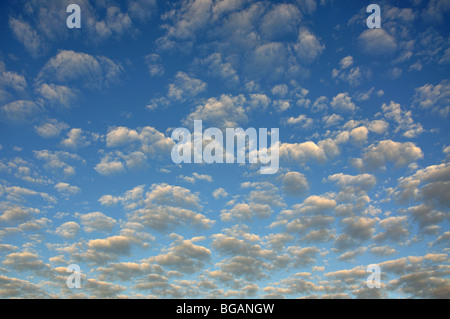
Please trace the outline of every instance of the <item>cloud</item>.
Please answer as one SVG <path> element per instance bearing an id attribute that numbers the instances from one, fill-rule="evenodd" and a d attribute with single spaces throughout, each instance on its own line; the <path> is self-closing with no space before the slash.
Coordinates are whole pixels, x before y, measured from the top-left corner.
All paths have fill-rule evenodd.
<path id="1" fill-rule="evenodd" d="M 356 105 L 352 102 L 351 97 L 347 94 L 349 93 L 339 93 L 337 96 L 333 97 L 332 101 L 330 104 L 333 109 L 337 111 L 344 112 L 353 112 L 357 110 L 357 109 Z"/>
<path id="2" fill-rule="evenodd" d="M 383 120 L 375 120 L 371 121 L 368 127 L 369 131 L 378 134 L 384 134 L 388 129 L 389 125 L 390 124 Z"/>
<path id="3" fill-rule="evenodd" d="M 286 194 L 293 196 L 301 196 L 305 194 L 309 189 L 309 185 L 307 180 L 303 174 L 296 172 L 289 172 L 284 175 L 282 182 L 283 180 L 283 189 Z"/>
<path id="4" fill-rule="evenodd" d="M 219 188 L 215 190 L 214 190 L 212 194 L 215 199 L 224 198 L 225 198 L 229 195 L 223 188 Z"/>
<path id="5" fill-rule="evenodd" d="M 58 109 L 67 109 L 71 108 L 76 101 L 78 95 L 78 91 L 69 87 L 61 85 L 43 83 L 36 88 L 36 92 L 41 96 L 43 100 L 42 103 L 49 105 Z"/>
<path id="6" fill-rule="evenodd" d="M 327 158 L 325 153 L 323 149 L 313 142 L 311 141 L 307 141 L 309 142 L 289 144 L 291 143 L 282 143 L 280 147 L 280 157 L 291 161 L 300 163 L 304 163 L 310 160 L 314 160 L 320 162 L 325 162 Z"/>
<path id="7" fill-rule="evenodd" d="M 66 176 L 70 176 L 75 174 L 76 170 L 74 166 L 68 164 L 66 161 L 74 161 L 84 163 L 86 162 L 82 158 L 75 154 L 69 153 L 70 152 L 56 151 L 42 150 L 40 151 L 33 151 L 34 156 L 38 159 L 45 161 L 44 167 L 50 170 L 58 171 L 62 170 L 62 173 Z"/>
<path id="8" fill-rule="evenodd" d="M 394 162 L 397 167 L 409 164 L 423 158 L 423 151 L 413 143 L 409 142 L 402 143 L 389 140 L 384 140 L 369 146 L 363 156 L 364 167 L 370 170 L 380 168 L 384 168 L 388 162 Z"/>
<path id="9" fill-rule="evenodd" d="M 67 138 L 61 141 L 61 145 L 68 148 L 75 149 L 81 148 L 90 145 L 90 141 L 88 139 L 86 132 L 79 128 L 72 128 L 67 134 Z"/>
<path id="10" fill-rule="evenodd" d="M 111 253 L 114 255 L 129 255 L 131 251 L 132 244 L 138 240 L 131 238 L 125 236 L 117 235 L 115 236 L 108 237 L 104 239 L 95 239 L 89 240 L 88 245 L 87 243 L 88 248 L 93 249 L 91 250 L 98 251 L 107 253 Z"/>
<path id="11" fill-rule="evenodd" d="M 191 193 L 191 191 L 185 188 L 161 183 L 163 184 L 153 184 L 150 191 L 146 194 L 145 199 L 138 205 L 131 205 L 131 209 L 144 205 L 144 207 L 136 209 L 129 213 L 128 217 L 131 222 L 139 222 L 146 226 L 157 230 L 164 231 L 183 225 L 189 225 L 198 228 L 210 228 L 215 222 L 204 215 L 195 211 L 201 210 L 200 200 L 196 194 Z"/>
<path id="12" fill-rule="evenodd" d="M 83 86 L 88 89 L 92 89 L 103 90 L 111 85 L 119 82 L 124 70 L 122 66 L 103 56 L 93 56 L 85 53 L 68 50 L 60 50 L 57 55 L 49 60 L 40 71 L 37 80 L 39 84 L 44 80 L 48 80 L 59 83 L 68 83 Z M 57 87 L 59 91 L 65 90 L 60 86 L 46 86 L 42 84 L 46 90 L 42 91 L 42 85 L 40 91 L 48 96 L 52 97 L 60 95 L 58 91 L 54 92 Z"/>
<path id="13" fill-rule="evenodd" d="M 204 91 L 205 91 L 207 86 L 205 82 L 191 77 L 187 74 L 183 72 L 178 72 L 175 77 L 174 82 L 169 85 L 169 89 L 167 95 L 168 98 L 177 101 L 182 102 L 186 101 L 186 99 L 195 97 L 195 96 Z"/>
<path id="14" fill-rule="evenodd" d="M 382 28 L 378 29 L 370 29 L 363 32 L 358 38 L 358 42 L 363 52 L 372 55 L 379 56 L 390 55 L 394 53 L 397 49 L 397 42 L 395 38 L 390 35 Z"/>
<path id="15" fill-rule="evenodd" d="M 9 22 L 9 26 L 17 39 L 23 44 L 25 48 L 32 56 L 37 57 L 42 55 L 47 50 L 47 46 L 44 40 L 38 34 L 36 30 L 34 29 L 26 22 L 10 17 Z"/>
<path id="16" fill-rule="evenodd" d="M 450 112 L 450 81 L 445 80 L 436 85 L 430 84 L 426 84 L 422 87 L 416 88 L 413 102 L 413 106 L 417 106 L 423 109 L 430 109 L 434 112 L 438 113 L 442 116 L 447 116 Z"/>
<path id="17" fill-rule="evenodd" d="M 148 263 L 156 263 L 164 268 L 173 269 L 182 273 L 194 273 L 202 269 L 209 260 L 212 254 L 210 250 L 205 247 L 196 244 L 194 243 L 205 239 L 205 237 L 196 237 L 189 240 L 176 235 L 172 233 L 171 237 L 176 239 L 169 249 L 167 253 L 148 258 Z"/>
<path id="18" fill-rule="evenodd" d="M 72 195 L 77 194 L 82 191 L 81 190 L 79 187 L 75 186 L 71 186 L 70 184 L 61 182 L 55 185 L 55 189 L 59 192 L 65 194 Z"/>
<path id="19" fill-rule="evenodd" d="M 219 99 L 213 98 L 208 99 L 205 104 L 197 106 L 195 110 L 187 116 L 185 120 L 183 121 L 185 125 L 192 125 L 194 120 L 200 120 L 216 127 L 221 128 L 234 128 L 239 127 L 239 125 L 248 121 L 247 115 L 244 106 L 246 100 L 244 96 L 234 96 L 222 94 Z"/>
<path id="20" fill-rule="evenodd" d="M 56 234 L 66 239 L 71 239 L 75 238 L 78 234 L 81 228 L 76 222 L 67 222 L 58 227 L 55 231 Z"/>
<path id="21" fill-rule="evenodd" d="M 1 107 L 1 112 L 3 121 L 22 124 L 31 120 L 40 113 L 43 111 L 35 102 L 27 100 L 19 100 L 6 104 Z"/>
<path id="22" fill-rule="evenodd" d="M 99 174 L 104 175 L 112 175 L 120 173 L 125 172 L 125 167 L 124 163 L 110 154 L 109 154 L 104 157 L 101 160 L 94 168 Z"/>
<path id="23" fill-rule="evenodd" d="M 37 271 L 45 269 L 48 266 L 40 260 L 38 255 L 27 251 L 17 252 L 7 255 L 2 263 L 3 265 L 12 267 L 19 271 Z"/>
<path id="24" fill-rule="evenodd" d="M 195 172 L 194 172 L 192 176 L 186 176 L 180 175 L 179 177 L 185 181 L 193 184 L 198 180 L 209 182 L 213 182 L 213 180 L 212 176 L 205 174 L 199 174 Z"/>
<path id="25" fill-rule="evenodd" d="M 79 218 L 80 222 L 83 226 L 85 231 L 89 233 L 96 231 L 111 232 L 114 227 L 117 223 L 116 220 L 100 212 L 91 212 L 93 213 L 81 214 L 74 215 Z"/>
<path id="26" fill-rule="evenodd" d="M 0 103 L 5 102 L 9 100 L 13 97 L 10 92 L 11 90 L 15 93 L 23 94 L 28 85 L 24 76 L 12 71 L 8 71 L 3 61 L 0 61 Z"/>
<path id="27" fill-rule="evenodd" d="M 301 13 L 299 9 L 295 6 L 291 4 L 275 4 L 262 18 L 260 27 L 261 33 L 263 37 L 269 40 L 273 40 L 283 36 L 292 35 L 296 33 L 298 24 L 299 24 L 301 17 Z"/>
<path id="28" fill-rule="evenodd" d="M 63 130 L 67 130 L 69 127 L 66 123 L 58 121 L 57 119 L 49 119 L 34 127 L 38 135 L 43 138 L 53 138 L 58 137 Z"/>
<path id="29" fill-rule="evenodd" d="M 310 63 L 316 59 L 325 49 L 325 45 L 321 44 L 317 38 L 312 32 L 305 28 L 301 28 L 299 31 L 298 39 L 294 46 L 294 49 L 299 60 L 304 63 Z"/>
<path id="30" fill-rule="evenodd" d="M 421 124 L 414 122 L 411 111 L 402 111 L 400 104 L 391 101 L 388 106 L 385 102 L 382 106 L 383 113 L 386 119 L 392 120 L 398 124 L 397 129 L 396 127 L 395 132 L 404 131 L 403 136 L 409 138 L 413 138 L 421 134 L 424 130 Z"/>
<path id="31" fill-rule="evenodd" d="M 398 187 L 394 194 L 397 200 L 402 203 L 406 202 L 409 200 L 424 201 L 426 205 L 418 206 L 420 207 L 411 208 L 416 217 L 420 221 L 431 220 L 439 216 L 443 213 L 434 212 L 434 208 L 442 207 L 449 207 L 450 200 L 448 191 L 450 186 L 450 168 L 449 164 L 442 164 L 438 165 L 432 165 L 418 171 L 411 176 L 398 178 Z"/>

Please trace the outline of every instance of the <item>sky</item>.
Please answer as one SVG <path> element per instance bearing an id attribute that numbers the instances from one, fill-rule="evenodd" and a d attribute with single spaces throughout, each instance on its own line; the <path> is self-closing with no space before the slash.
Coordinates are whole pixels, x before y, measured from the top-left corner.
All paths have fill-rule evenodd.
<path id="1" fill-rule="evenodd" d="M 0 1 L 0 298 L 450 298 L 450 144 L 449 140 L 450 92 L 449 0 L 372 1 L 301 0 L 293 1 L 205 0 L 164 1 L 146 0 Z M 203 128 L 253 128 L 279 128 L 279 170 L 274 174 L 260 174 L 258 163 L 173 163 L 171 156 L 174 129 L 182 127 L 192 132 L 194 120 L 202 120 Z M 380 6 L 381 28 L 368 29 L 366 7 L 373 2 Z M 68 28 L 66 7 L 73 2 L 81 8 L 81 28 Z M 67 287 L 68 265 L 80 265 L 81 288 Z M 368 265 L 380 266 L 380 288 L 367 287 Z"/>

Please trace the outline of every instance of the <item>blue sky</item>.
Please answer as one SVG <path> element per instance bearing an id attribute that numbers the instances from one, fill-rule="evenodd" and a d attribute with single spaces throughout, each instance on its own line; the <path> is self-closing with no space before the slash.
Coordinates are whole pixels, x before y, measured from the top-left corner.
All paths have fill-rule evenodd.
<path id="1" fill-rule="evenodd" d="M 107 1 L 1 1 L 0 100 L 0 298 L 449 298 L 450 148 L 448 122 L 450 110 L 449 1 L 380 1 L 381 29 L 367 29 L 367 2 L 319 0 L 284 1 L 208 0 L 169 2 L 149 0 Z M 261 175 L 257 164 L 173 164 L 170 154 L 175 143 L 170 134 L 177 126 L 192 129 L 194 120 L 203 120 L 203 128 L 280 128 L 280 168 L 275 175 Z M 66 28 L 66 6 L 75 2 L 81 7 L 81 29 Z M 81 289 L 67 289 L 67 265 L 79 264 L 82 276 Z M 366 267 L 377 263 L 381 269 L 381 288 L 368 289 Z"/>

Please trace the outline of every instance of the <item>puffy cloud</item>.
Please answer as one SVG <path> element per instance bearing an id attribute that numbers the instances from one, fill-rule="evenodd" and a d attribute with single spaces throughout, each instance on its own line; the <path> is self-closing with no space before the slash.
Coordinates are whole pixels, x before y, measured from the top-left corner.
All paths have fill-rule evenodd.
<path id="1" fill-rule="evenodd" d="M 79 187 L 75 186 L 71 186 L 71 185 L 67 183 L 60 182 L 55 185 L 55 189 L 59 192 L 64 194 L 73 195 L 78 193 L 82 191 L 81 190 Z"/>
<path id="2" fill-rule="evenodd" d="M 41 85 L 36 88 L 36 92 L 41 96 L 43 100 L 42 102 L 58 109 L 58 108 L 63 109 L 67 109 L 71 107 L 77 99 L 78 92 L 75 90 L 66 86 L 53 84 L 42 83 Z"/>
<path id="3" fill-rule="evenodd" d="M 391 247 L 387 246 L 374 246 L 376 247 L 372 247 L 370 250 L 371 253 L 377 256 L 389 256 L 398 253 L 397 250 Z"/>
<path id="4" fill-rule="evenodd" d="M 313 123 L 313 119 L 307 117 L 306 115 L 302 114 L 295 118 L 293 117 L 288 118 L 287 122 L 285 123 L 292 125 L 299 126 L 303 128 L 307 128 L 311 127 Z"/>
<path id="5" fill-rule="evenodd" d="M 130 253 L 132 245 L 137 239 L 130 238 L 125 236 L 118 235 L 114 236 L 108 237 L 104 239 L 95 239 L 89 240 L 87 247 L 93 250 L 107 253 L 111 253 L 115 255 L 127 255 Z"/>
<path id="6" fill-rule="evenodd" d="M 81 214 L 75 214 L 80 220 L 81 224 L 84 226 L 84 230 L 89 233 L 91 232 L 98 231 L 110 232 L 114 227 L 117 223 L 116 220 L 100 212 L 91 212 L 93 213 Z"/>
<path id="7" fill-rule="evenodd" d="M 421 149 L 413 143 L 409 142 L 402 143 L 389 140 L 384 140 L 369 146 L 363 156 L 363 161 L 366 169 L 371 169 L 384 168 L 388 161 L 394 162 L 396 166 L 403 166 L 423 158 L 423 153 Z"/>
<path id="8" fill-rule="evenodd" d="M 279 150 L 280 157 L 295 162 L 299 162 L 299 164 L 304 163 L 311 160 L 321 162 L 325 162 L 327 158 L 325 153 L 323 149 L 313 142 L 311 141 L 301 143 L 292 143 L 294 144 L 286 143 L 282 143 Z"/>
<path id="9" fill-rule="evenodd" d="M 398 125 L 395 132 L 401 131 L 400 130 L 404 131 L 403 136 L 410 138 L 416 137 L 417 135 L 421 134 L 424 130 L 420 124 L 414 122 L 412 118 L 411 111 L 403 111 L 398 103 L 391 101 L 389 105 L 385 104 L 385 102 L 382 106 L 382 108 L 385 118 L 395 121 Z"/>
<path id="10" fill-rule="evenodd" d="M 3 298 L 26 298 L 31 299 L 46 298 L 57 297 L 50 294 L 39 285 L 30 282 L 22 279 L 8 277 L 0 274 L 0 281 L 1 285 L 0 292 L 0 296 Z"/>
<path id="11" fill-rule="evenodd" d="M 445 80 L 436 85 L 430 84 L 426 84 L 422 87 L 416 88 L 414 97 L 413 106 L 417 106 L 424 109 L 430 109 L 434 112 L 438 112 L 441 116 L 447 116 L 450 112 L 450 81 Z"/>
<path id="12" fill-rule="evenodd" d="M 355 193 L 363 191 L 366 192 L 373 188 L 376 184 L 376 176 L 369 174 L 362 174 L 354 176 L 341 173 L 328 176 L 328 180 L 335 182 L 345 191 L 348 192 Z"/>
<path id="13" fill-rule="evenodd" d="M 198 79 L 190 77 L 189 75 L 183 72 L 178 72 L 175 77 L 175 81 L 169 85 L 169 89 L 167 97 L 173 100 L 182 102 L 186 101 L 187 98 L 191 98 L 206 90 L 206 83 Z"/>
<path id="14" fill-rule="evenodd" d="M 128 217 L 131 222 L 138 222 L 148 227 L 163 231 L 183 225 L 189 225 L 200 228 L 210 228 L 215 222 L 202 214 L 193 211 L 201 209 L 200 200 L 196 194 L 191 193 L 191 191 L 182 187 L 169 185 L 164 183 L 162 184 L 156 184 L 152 185 L 151 190 L 146 195 L 145 200 L 140 201 L 135 205 L 132 203 L 128 204 L 129 208 L 135 210 L 129 213 Z M 143 204 L 144 208 L 134 209 Z M 132 200 L 134 203 L 136 200 Z"/>
<path id="15" fill-rule="evenodd" d="M 332 101 L 330 104 L 334 110 L 342 112 L 352 112 L 356 111 L 357 107 L 356 106 L 352 101 L 350 96 L 346 93 L 339 93 L 337 96 L 333 97 Z"/>
<path id="16" fill-rule="evenodd" d="M 90 141 L 88 139 L 86 132 L 79 128 L 75 128 L 70 130 L 67 134 L 67 138 L 61 141 L 61 145 L 62 145 L 68 148 L 75 149 L 83 147 L 90 145 Z"/>
<path id="17" fill-rule="evenodd" d="M 184 121 L 184 125 L 192 125 L 194 120 L 200 120 L 216 127 L 223 128 L 232 128 L 239 127 L 240 124 L 247 122 L 248 118 L 244 106 L 246 100 L 244 96 L 234 96 L 223 94 L 219 99 L 213 98 L 208 99 L 205 104 L 197 106 L 197 108 L 191 113 L 190 113 Z"/>
<path id="18" fill-rule="evenodd" d="M 76 222 L 71 221 L 65 223 L 58 227 L 55 231 L 56 234 L 66 239 L 71 239 L 75 238 L 78 234 L 81 228 Z"/>
<path id="19" fill-rule="evenodd" d="M 205 247 L 195 244 L 195 242 L 206 239 L 203 237 L 195 237 L 191 239 L 183 239 L 183 238 L 172 233 L 171 237 L 176 238 L 175 242 L 172 244 L 167 253 L 148 258 L 148 263 L 156 263 L 164 268 L 164 267 L 185 273 L 193 273 L 203 268 L 211 256 L 211 251 Z"/>
<path id="20" fill-rule="evenodd" d="M 59 136 L 62 131 L 68 129 L 69 127 L 66 123 L 58 121 L 59 120 L 53 119 L 49 119 L 35 127 L 37 134 L 43 138 L 53 138 Z"/>
<path id="21" fill-rule="evenodd" d="M 154 158 L 158 157 L 162 152 L 170 151 L 174 143 L 171 139 L 167 137 L 156 129 L 152 127 L 146 126 L 147 127 L 139 128 L 136 130 L 125 127 L 119 127 L 113 128 L 106 134 L 106 145 L 111 148 L 124 146 L 126 147 L 133 146 L 133 144 L 138 143 L 134 147 L 138 150 L 143 152 Z"/>
<path id="22" fill-rule="evenodd" d="M 38 271 L 47 268 L 47 266 L 44 262 L 40 260 L 38 255 L 27 251 L 17 252 L 7 255 L 2 263 L 3 265 L 11 267 L 19 271 Z"/>
<path id="23" fill-rule="evenodd" d="M 374 241 L 383 241 L 390 240 L 394 242 L 399 242 L 403 241 L 407 238 L 410 233 L 407 226 L 408 226 L 407 216 L 399 216 L 395 217 L 389 217 L 384 219 L 379 222 L 379 226 L 384 229 L 384 232 L 381 232 L 374 236 Z"/>
<path id="24" fill-rule="evenodd" d="M 396 197 L 399 201 L 404 202 L 410 199 L 419 200 L 421 199 L 434 205 L 443 205 L 448 207 L 450 202 L 448 195 L 450 175 L 450 164 L 441 164 L 439 165 L 432 165 L 418 171 L 410 177 L 403 177 L 399 179 L 398 191 L 395 193 Z M 420 184 L 424 185 L 419 189 Z"/>
<path id="25" fill-rule="evenodd" d="M 215 190 L 214 190 L 212 194 L 214 198 L 218 199 L 221 198 L 225 198 L 229 195 L 223 188 L 219 188 Z"/>
<path id="26" fill-rule="evenodd" d="M 287 172 L 283 177 L 283 189 L 288 195 L 295 196 L 300 196 L 304 194 L 309 190 L 309 187 L 308 182 L 304 175 L 300 173 L 296 172 Z"/>
<path id="27" fill-rule="evenodd" d="M 185 181 L 189 183 L 193 183 L 193 184 L 198 180 L 206 181 L 209 182 L 213 182 L 213 180 L 212 176 L 205 174 L 199 174 L 195 172 L 194 172 L 192 176 L 186 176 L 180 175 L 179 177 Z"/>
<path id="28" fill-rule="evenodd" d="M 5 64 L 0 60 L 0 103 L 8 101 L 12 98 L 11 89 L 15 93 L 22 94 L 27 87 L 27 83 L 25 77 L 15 72 L 9 71 L 6 68 Z"/>
<path id="29" fill-rule="evenodd" d="M 148 67 L 150 75 L 153 76 L 161 76 L 164 74 L 165 70 L 163 66 L 160 62 L 161 61 L 161 57 L 157 54 L 152 54 L 145 56 L 145 61 Z"/>
<path id="30" fill-rule="evenodd" d="M 312 32 L 302 27 L 299 31 L 298 39 L 294 46 L 294 49 L 300 61 L 306 63 L 310 63 L 316 59 L 322 53 L 325 48 L 325 45 L 322 45 L 317 38 Z"/>
<path id="31" fill-rule="evenodd" d="M 225 209 L 221 211 L 221 219 L 224 221 L 230 221 L 235 219 L 240 220 L 251 220 L 255 216 L 260 218 L 269 217 L 273 211 L 269 205 L 265 204 L 255 203 L 252 202 L 248 204 L 246 203 L 238 203 L 234 205 L 231 209 Z"/>
<path id="32" fill-rule="evenodd" d="M 45 80 L 61 83 L 68 83 L 77 84 L 82 83 L 87 89 L 103 89 L 108 87 L 112 84 L 118 83 L 123 72 L 122 66 L 103 56 L 93 56 L 85 53 L 77 52 L 70 50 L 60 50 L 57 55 L 49 60 L 44 66 L 40 72 L 38 78 L 38 82 Z M 51 86 L 47 86 L 47 91 L 57 88 L 61 91 L 62 87 Z M 51 97 L 57 93 L 48 94 Z"/>
<path id="33" fill-rule="evenodd" d="M 119 160 L 110 155 L 106 155 L 108 156 L 103 157 L 100 162 L 95 166 L 95 170 L 102 175 L 112 175 L 124 172 L 125 171 L 125 167 L 123 163 Z"/>
<path id="34" fill-rule="evenodd" d="M 170 154 L 170 151 L 174 144 L 173 140 L 167 137 L 156 129 L 148 126 L 136 130 L 123 127 L 118 127 L 111 129 L 106 136 L 106 146 L 110 148 L 122 148 L 126 149 L 128 153 L 118 151 L 107 153 L 95 167 L 98 172 L 103 175 L 110 175 L 124 172 L 126 168 L 131 169 L 138 169 L 147 165 L 147 158 L 158 159 L 163 158 L 164 154 Z"/>
<path id="35" fill-rule="evenodd" d="M 374 120 L 370 122 L 368 128 L 370 132 L 373 132 L 377 134 L 382 134 L 386 132 L 390 124 L 383 120 Z"/>
<path id="36" fill-rule="evenodd" d="M 235 69 L 232 63 L 225 60 L 224 59 L 221 53 L 216 52 L 203 59 L 198 60 L 194 61 L 204 68 L 206 73 L 211 76 L 215 77 L 220 78 L 226 81 L 226 83 L 238 83 L 240 79 L 238 72 Z"/>
<path id="37" fill-rule="evenodd" d="M 24 45 L 26 50 L 33 56 L 36 57 L 42 55 L 47 49 L 46 43 L 37 32 L 36 30 L 31 27 L 29 23 L 10 17 L 9 21 L 9 25 L 15 37 Z"/>
<path id="38" fill-rule="evenodd" d="M 301 14 L 298 8 L 291 4 L 277 4 L 272 7 L 270 11 L 265 14 L 261 21 L 260 29 L 262 36 L 270 40 L 276 39 L 283 36 L 295 34 L 296 33 L 298 24 L 301 18 Z"/>
<path id="39" fill-rule="evenodd" d="M 393 54 L 397 49 L 397 43 L 396 39 L 386 32 L 383 27 L 379 29 L 370 29 L 365 31 L 359 36 L 358 41 L 360 46 L 365 53 L 378 56 L 381 56 Z"/>
<path id="40" fill-rule="evenodd" d="M 67 152 L 55 151 L 42 150 L 40 151 L 33 151 L 35 158 L 45 161 L 44 167 L 50 170 L 58 170 L 56 171 L 62 170 L 62 173 L 66 176 L 70 176 L 75 174 L 75 167 L 65 162 L 68 161 L 75 161 L 79 162 L 84 163 L 84 160 L 80 157 L 78 155 Z"/>
<path id="41" fill-rule="evenodd" d="M 368 138 L 369 130 L 364 126 L 360 126 L 360 127 L 353 129 L 350 133 L 350 137 L 354 144 L 360 145 L 365 142 L 366 142 Z"/>
<path id="42" fill-rule="evenodd" d="M 3 105 L 1 108 L 1 112 L 3 121 L 15 123 L 24 123 L 30 120 L 41 112 L 43 110 L 35 102 L 26 100 L 19 100 Z"/>

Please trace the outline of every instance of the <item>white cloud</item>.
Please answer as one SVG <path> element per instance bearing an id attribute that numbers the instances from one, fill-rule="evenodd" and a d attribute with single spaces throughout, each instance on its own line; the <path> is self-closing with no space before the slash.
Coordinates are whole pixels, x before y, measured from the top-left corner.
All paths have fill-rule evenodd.
<path id="1" fill-rule="evenodd" d="M 397 50 L 397 42 L 395 38 L 390 35 L 382 28 L 378 29 L 370 29 L 363 32 L 358 38 L 359 44 L 364 52 L 371 55 L 379 55 L 377 56 L 389 55 L 393 53 Z"/>
<path id="2" fill-rule="evenodd" d="M 385 140 L 369 146 L 363 156 L 363 161 L 366 168 L 370 169 L 383 168 L 389 161 L 394 162 L 396 166 L 404 166 L 423 158 L 423 151 L 413 143 L 409 142 L 402 143 L 389 140 Z"/>
<path id="3" fill-rule="evenodd" d="M 75 238 L 78 234 L 81 228 L 76 222 L 67 222 L 58 227 L 55 231 L 56 234 L 66 239 L 71 239 Z"/>
<path id="4" fill-rule="evenodd" d="M 309 189 L 308 181 L 307 180 L 304 175 L 298 172 L 287 172 L 283 177 L 283 189 L 286 193 L 287 194 L 293 196 L 301 196 L 305 194 Z"/>
<path id="5" fill-rule="evenodd" d="M 306 63 L 310 63 L 316 59 L 325 49 L 325 45 L 322 45 L 314 34 L 310 31 L 304 28 L 300 28 L 299 34 L 297 42 L 294 46 L 294 49 L 300 61 Z"/>
<path id="6" fill-rule="evenodd" d="M 43 138 L 52 138 L 56 137 L 60 135 L 61 131 L 68 129 L 69 127 L 66 123 L 58 121 L 59 120 L 53 119 L 49 119 L 44 122 L 43 122 L 38 126 L 34 127 L 38 135 L 42 137 Z"/>
<path id="7" fill-rule="evenodd" d="M 43 67 L 38 76 L 38 82 L 45 80 L 49 80 L 53 82 L 64 83 L 80 84 L 89 89 L 96 89 L 101 90 L 119 82 L 124 70 L 122 66 L 103 56 L 93 56 L 85 53 L 77 52 L 70 50 L 60 50 L 57 55 L 49 60 Z M 53 86 L 53 90 L 58 87 Z"/>
<path id="8" fill-rule="evenodd" d="M 206 90 L 208 84 L 198 79 L 190 77 L 189 75 L 183 72 L 178 72 L 175 77 L 174 82 L 169 85 L 169 89 L 167 95 L 168 98 L 173 100 L 182 102 L 186 101 L 186 99 L 195 97 L 200 93 Z"/>
<path id="9" fill-rule="evenodd" d="M 55 188 L 58 192 L 70 195 L 73 195 L 78 193 L 82 191 L 81 190 L 79 187 L 75 186 L 71 186 L 71 185 L 67 183 L 60 182 L 55 185 Z"/>
<path id="10" fill-rule="evenodd" d="M 2 106 L 1 110 L 3 121 L 9 121 L 15 123 L 24 123 L 30 120 L 37 115 L 42 111 L 41 109 L 35 102 L 26 100 L 19 100 L 7 104 Z"/>
<path id="11" fill-rule="evenodd" d="M 434 112 L 438 112 L 442 116 L 447 116 L 450 112 L 450 81 L 445 80 L 436 85 L 430 84 L 426 84 L 422 87 L 416 88 L 414 98 L 413 105 L 425 109 L 430 109 Z"/>
<path id="12" fill-rule="evenodd" d="M 234 96 L 222 94 L 220 99 L 212 98 L 208 99 L 206 103 L 197 107 L 194 112 L 190 113 L 184 121 L 185 125 L 193 125 L 193 120 L 204 120 L 202 121 L 220 128 L 228 128 L 226 127 L 234 128 L 239 127 L 239 124 L 247 122 L 248 119 L 244 107 L 246 100 L 242 95 L 233 97 Z"/>
<path id="13" fill-rule="evenodd" d="M 373 132 L 377 134 L 382 134 L 386 132 L 390 124 L 383 120 L 374 120 L 370 122 L 368 128 L 370 132 Z"/>
<path id="14" fill-rule="evenodd" d="M 66 86 L 51 84 L 44 83 L 36 88 L 36 92 L 46 101 L 42 103 L 48 104 L 53 107 L 58 108 L 66 109 L 71 107 L 77 98 L 77 91 Z"/>
<path id="15" fill-rule="evenodd" d="M 223 188 L 219 188 L 215 190 L 214 190 L 212 194 L 214 198 L 218 199 L 221 198 L 225 198 L 229 195 Z"/>
<path id="16" fill-rule="evenodd" d="M 9 20 L 9 25 L 13 33 L 18 40 L 23 44 L 25 48 L 32 56 L 36 57 L 42 55 L 47 49 L 46 43 L 38 34 L 36 30 L 35 30 L 27 23 L 11 17 Z"/>
<path id="17" fill-rule="evenodd" d="M 404 131 L 403 136 L 409 138 L 413 138 L 421 134 L 424 130 L 421 124 L 414 122 L 411 111 L 402 111 L 400 104 L 391 101 L 388 106 L 385 102 L 382 106 L 383 113 L 386 119 L 392 120 L 398 124 L 397 129 L 396 127 L 395 132 Z"/>
<path id="18" fill-rule="evenodd" d="M 334 110 L 340 111 L 343 112 L 353 112 L 357 109 L 356 105 L 352 102 L 351 97 L 347 94 L 349 93 L 339 93 L 337 96 L 333 97 L 332 101 L 330 104 Z"/>
<path id="19" fill-rule="evenodd" d="M 67 138 L 61 141 L 61 145 L 62 145 L 68 148 L 75 149 L 76 149 L 90 145 L 90 140 L 89 142 L 87 135 L 86 137 L 86 132 L 83 132 L 83 130 L 79 128 L 74 128 L 69 131 L 67 135 Z"/>
<path id="20" fill-rule="evenodd" d="M 93 213 L 81 214 L 74 215 L 79 218 L 81 223 L 84 227 L 84 230 L 89 233 L 91 232 L 98 231 L 111 232 L 114 227 L 117 223 L 116 220 L 100 212 L 91 212 Z"/>

